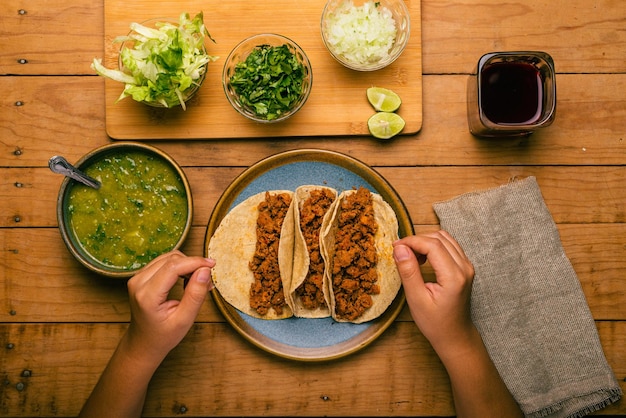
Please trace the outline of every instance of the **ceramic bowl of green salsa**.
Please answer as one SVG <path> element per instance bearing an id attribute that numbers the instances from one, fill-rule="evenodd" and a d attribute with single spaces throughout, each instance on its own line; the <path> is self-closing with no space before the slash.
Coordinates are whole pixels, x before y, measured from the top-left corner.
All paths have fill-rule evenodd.
<path id="1" fill-rule="evenodd" d="M 96 273 L 113 278 L 129 278 L 153 259 L 162 254 L 179 248 L 187 236 L 192 222 L 192 196 L 188 181 L 180 166 L 168 155 L 157 148 L 142 143 L 120 142 L 98 148 L 81 158 L 74 166 L 102 183 L 100 189 L 96 190 L 68 178 L 64 179 L 59 192 L 57 207 L 57 216 L 61 235 L 69 251 L 83 265 Z"/>

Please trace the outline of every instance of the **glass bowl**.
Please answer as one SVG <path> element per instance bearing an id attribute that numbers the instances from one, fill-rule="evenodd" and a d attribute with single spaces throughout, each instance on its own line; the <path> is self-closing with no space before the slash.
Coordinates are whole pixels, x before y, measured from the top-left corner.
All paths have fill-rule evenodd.
<path id="1" fill-rule="evenodd" d="M 228 101 L 237 112 L 249 119 L 261 123 L 274 123 L 286 120 L 300 110 L 307 100 L 312 87 L 313 78 L 312 67 L 307 56 L 300 46 L 290 39 L 278 34 L 266 33 L 252 36 L 244 40 L 235 46 L 225 61 L 222 76 L 223 88 Z M 243 77 L 249 67 L 245 64 L 247 59 L 252 59 L 251 54 L 257 55 L 263 53 L 270 54 L 274 51 L 281 51 L 276 53 L 276 57 L 281 57 L 283 63 L 290 61 L 291 74 L 297 74 L 302 77 L 294 76 L 291 82 L 274 82 L 286 74 L 282 69 L 274 73 L 268 80 L 250 83 L 251 77 Z M 279 96 L 285 98 L 281 104 L 266 94 L 249 94 L 252 90 L 256 92 L 271 91 L 271 96 L 276 96 L 278 87 L 284 93 Z M 269 109 L 267 113 L 263 113 L 263 109 Z"/>
<path id="2" fill-rule="evenodd" d="M 169 155 L 151 145 L 129 142 L 120 142 L 100 147 L 86 154 L 74 166 L 102 183 L 98 191 L 66 177 L 61 184 L 57 200 L 57 220 L 62 238 L 69 251 L 77 261 L 90 270 L 103 276 L 118 279 L 130 278 L 154 258 L 166 252 L 179 249 L 188 235 L 192 224 L 193 204 L 190 185 L 182 169 Z"/>
<path id="3" fill-rule="evenodd" d="M 408 42 L 410 35 L 410 14 L 404 0 L 329 0 L 324 7 L 321 18 L 321 32 L 323 41 L 331 56 L 340 63 L 348 68 L 359 71 L 372 71 L 382 69 L 394 62 L 403 52 Z"/>
<path id="4" fill-rule="evenodd" d="M 191 84 L 180 90 L 174 95 L 169 93 L 154 97 L 144 98 L 136 98 L 127 85 L 121 97 L 128 95 L 137 101 L 152 107 L 169 108 L 180 106 L 186 110 L 186 104 L 198 91 L 204 82 L 209 62 L 214 61 L 216 57 L 209 56 L 204 41 L 206 35 L 197 31 L 193 36 L 193 42 L 198 44 L 193 53 L 193 61 L 202 64 L 190 71 Z M 132 75 L 133 71 L 124 64 L 125 60 L 136 54 L 140 56 L 146 52 L 134 50 L 138 39 L 155 44 L 153 40 L 145 40 L 143 33 L 136 31 L 142 29 L 134 28 L 133 24 L 130 31 L 121 45 L 118 58 L 118 66 L 120 71 Z M 186 16 L 186 20 L 177 20 L 169 18 L 157 18 L 144 21 L 139 24 L 145 28 L 170 31 L 190 24 L 189 16 Z M 159 51 L 164 49 L 176 52 L 177 45 L 173 43 L 169 45 L 170 39 L 167 44 L 162 42 L 158 47 Z M 149 80 L 141 73 L 137 78 L 143 80 L 141 86 L 156 84 L 156 80 Z M 171 78 L 170 83 L 170 92 L 180 87 L 176 78 Z M 197 66 L 193 62 L 189 64 Z"/>

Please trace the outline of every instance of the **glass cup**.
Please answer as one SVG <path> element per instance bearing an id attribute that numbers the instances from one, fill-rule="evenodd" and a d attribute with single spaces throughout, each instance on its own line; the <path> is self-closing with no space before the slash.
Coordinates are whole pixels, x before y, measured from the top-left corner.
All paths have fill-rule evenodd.
<path id="1" fill-rule="evenodd" d="M 550 55 L 544 52 L 532 51 L 519 51 L 515 52 L 496 52 L 485 54 L 479 59 L 475 73 L 469 77 L 467 91 L 467 106 L 469 130 L 473 134 L 480 137 L 516 137 L 529 135 L 537 129 L 548 126 L 553 122 L 556 112 L 556 88 L 554 63 Z"/>

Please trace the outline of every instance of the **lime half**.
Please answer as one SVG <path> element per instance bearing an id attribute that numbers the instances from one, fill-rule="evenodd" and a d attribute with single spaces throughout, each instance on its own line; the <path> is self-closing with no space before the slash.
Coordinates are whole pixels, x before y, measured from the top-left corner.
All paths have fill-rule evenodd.
<path id="1" fill-rule="evenodd" d="M 369 118 L 367 123 L 370 133 L 375 137 L 381 139 L 388 139 L 400 133 L 403 129 L 405 125 L 404 119 L 396 113 L 382 112 L 377 112 Z"/>
<path id="2" fill-rule="evenodd" d="M 388 89 L 380 87 L 371 87 L 367 89 L 367 96 L 368 100 L 375 110 L 379 111 L 388 112 L 395 112 L 400 106 L 402 102 L 398 94 Z"/>

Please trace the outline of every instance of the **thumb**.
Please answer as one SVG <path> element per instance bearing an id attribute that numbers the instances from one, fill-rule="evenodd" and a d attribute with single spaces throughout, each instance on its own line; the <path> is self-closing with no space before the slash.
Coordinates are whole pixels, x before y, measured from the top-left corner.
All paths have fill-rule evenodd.
<path id="1" fill-rule="evenodd" d="M 195 271 L 190 278 L 186 287 L 180 303 L 179 309 L 195 319 L 205 299 L 208 292 L 213 289 L 214 286 L 211 280 L 211 272 L 210 268 L 204 267 Z"/>
<path id="2" fill-rule="evenodd" d="M 423 278 L 417 257 L 410 247 L 400 244 L 395 246 L 394 247 L 393 254 L 403 285 L 406 296 L 409 300 L 413 300 L 418 297 L 425 287 Z"/>

